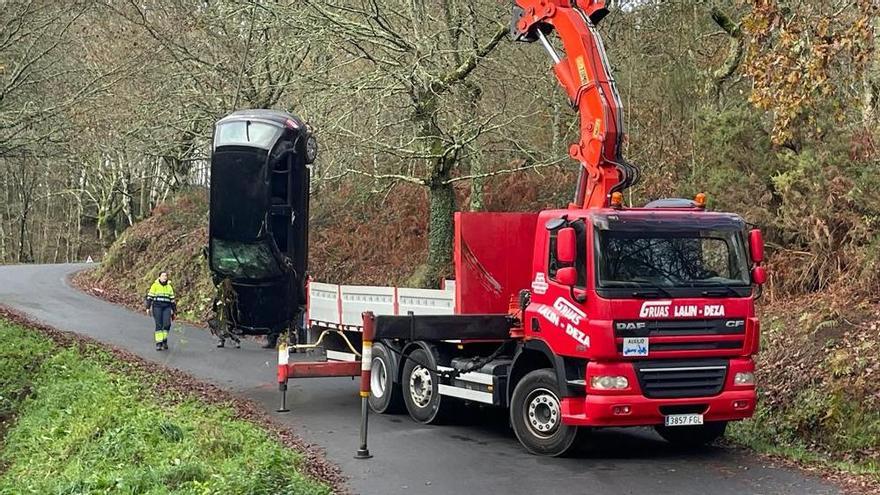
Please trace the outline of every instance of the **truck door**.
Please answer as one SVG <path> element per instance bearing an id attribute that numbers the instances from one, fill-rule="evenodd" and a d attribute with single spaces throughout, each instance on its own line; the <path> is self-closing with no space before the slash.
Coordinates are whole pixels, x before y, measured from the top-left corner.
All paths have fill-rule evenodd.
<path id="1" fill-rule="evenodd" d="M 573 222 L 566 222 L 547 231 L 547 241 L 542 252 L 543 273 L 538 272 L 532 285 L 532 303 L 527 314 L 528 328 L 534 337 L 543 339 L 558 354 L 577 355 L 584 352 L 589 346 L 589 339 L 585 331 L 587 317 L 584 304 L 576 299 L 585 293 L 586 279 L 586 226 L 583 220 L 579 219 Z M 545 284 L 538 283 L 540 278 L 545 278 Z M 562 243 L 569 244 L 563 248 Z"/>

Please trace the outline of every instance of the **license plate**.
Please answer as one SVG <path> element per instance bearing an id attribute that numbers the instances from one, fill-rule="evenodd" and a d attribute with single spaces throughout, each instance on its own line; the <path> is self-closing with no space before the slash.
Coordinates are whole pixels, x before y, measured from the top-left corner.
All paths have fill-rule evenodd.
<path id="1" fill-rule="evenodd" d="M 665 426 L 678 426 L 701 425 L 703 424 L 703 414 L 677 414 L 675 415 L 669 415 L 665 416 Z"/>

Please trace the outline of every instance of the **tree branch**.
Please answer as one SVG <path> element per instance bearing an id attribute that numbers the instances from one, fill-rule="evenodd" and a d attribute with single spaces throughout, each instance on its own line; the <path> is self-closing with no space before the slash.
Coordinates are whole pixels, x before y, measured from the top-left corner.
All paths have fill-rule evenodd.
<path id="1" fill-rule="evenodd" d="M 443 184 L 450 184 L 461 181 L 479 179 L 529 170 L 533 170 L 557 165 L 563 159 L 560 159 L 552 162 L 539 163 L 528 165 L 526 160 L 520 160 L 520 165 L 513 168 L 503 169 L 490 172 L 454 177 L 443 182 Z"/>
<path id="2" fill-rule="evenodd" d="M 741 62 L 744 49 L 744 40 L 742 31 L 740 25 L 736 23 L 724 12 L 716 7 L 711 8 L 711 16 L 714 22 L 726 32 L 730 38 L 730 43 L 727 56 L 722 66 L 713 73 L 713 77 L 717 87 L 733 75 Z"/>
<path id="3" fill-rule="evenodd" d="M 423 186 L 428 185 L 425 180 L 413 177 L 395 174 L 374 174 L 354 169 L 347 169 L 346 172 L 369 177 L 374 179 L 387 180 L 395 180 L 407 182 Z"/>
<path id="4" fill-rule="evenodd" d="M 484 45 L 469 57 L 457 68 L 443 76 L 438 80 L 431 84 L 431 91 L 435 94 L 439 94 L 446 90 L 452 85 L 466 78 L 476 67 L 479 60 L 483 58 L 493 51 L 504 37 L 508 34 L 509 30 L 507 26 L 499 26 L 490 40 Z"/>

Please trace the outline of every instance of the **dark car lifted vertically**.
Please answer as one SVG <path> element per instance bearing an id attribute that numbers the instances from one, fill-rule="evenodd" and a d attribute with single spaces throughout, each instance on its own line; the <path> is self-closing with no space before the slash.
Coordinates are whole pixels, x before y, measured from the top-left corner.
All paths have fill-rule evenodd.
<path id="1" fill-rule="evenodd" d="M 236 335 L 276 335 L 288 328 L 297 328 L 301 311 L 305 304 L 304 286 L 307 267 L 308 221 L 310 172 L 307 166 L 315 160 L 316 143 L 307 126 L 301 119 L 281 110 L 238 110 L 218 121 L 215 128 L 211 160 L 209 243 L 207 253 L 213 280 L 218 289 L 214 321 L 223 327 L 220 332 Z"/>

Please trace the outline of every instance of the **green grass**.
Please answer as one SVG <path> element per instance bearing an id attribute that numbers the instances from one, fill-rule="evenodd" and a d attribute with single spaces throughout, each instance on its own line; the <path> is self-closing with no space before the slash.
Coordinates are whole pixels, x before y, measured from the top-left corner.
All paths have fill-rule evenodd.
<path id="1" fill-rule="evenodd" d="M 832 396 L 812 397 L 815 401 L 811 402 L 809 397 L 801 397 L 797 404 L 783 409 L 771 409 L 760 403 L 754 417 L 746 421 L 732 423 L 728 433 L 728 439 L 759 452 L 790 459 L 801 464 L 825 467 L 852 474 L 866 475 L 880 482 L 880 464 L 875 457 L 859 455 L 860 449 L 876 448 L 880 433 L 880 412 L 866 409 L 851 401 Z M 800 395 L 816 395 L 809 391 Z"/>
<path id="2" fill-rule="evenodd" d="M 0 495 L 39 494 L 308 494 L 329 493 L 329 488 L 301 474 L 297 468 L 304 458 L 298 453 L 281 445 L 255 424 L 233 418 L 233 411 L 190 399 L 171 405 L 155 399 L 148 381 L 114 372 L 111 357 L 96 350 L 87 352 L 55 347 L 51 341 L 25 328 L 0 319 L 0 409 L 10 420 L 0 447 Z"/>

